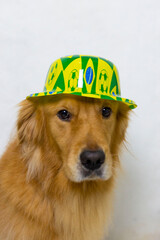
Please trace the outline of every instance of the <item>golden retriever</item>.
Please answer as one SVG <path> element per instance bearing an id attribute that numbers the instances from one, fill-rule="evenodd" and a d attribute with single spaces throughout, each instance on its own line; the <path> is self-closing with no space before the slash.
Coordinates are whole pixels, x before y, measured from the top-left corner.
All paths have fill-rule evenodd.
<path id="1" fill-rule="evenodd" d="M 20 110 L 18 115 L 16 136 L 12 140 L 8 146 L 0 161 L 0 240 L 100 240 L 104 239 L 107 233 L 112 211 L 112 196 L 116 174 L 119 163 L 118 155 L 121 144 L 125 138 L 125 133 L 128 121 L 129 107 L 125 104 L 121 102 L 62 94 L 60 95 L 35 98 L 24 100 L 20 105 Z"/>

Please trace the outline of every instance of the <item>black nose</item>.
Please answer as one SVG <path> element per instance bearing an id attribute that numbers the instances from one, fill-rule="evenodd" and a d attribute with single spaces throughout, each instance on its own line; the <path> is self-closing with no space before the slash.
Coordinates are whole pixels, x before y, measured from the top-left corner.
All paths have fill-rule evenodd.
<path id="1" fill-rule="evenodd" d="M 94 151 L 93 149 L 93 151 L 89 150 L 84 150 L 80 155 L 81 164 L 87 169 L 91 170 L 95 170 L 101 167 L 102 163 L 103 164 L 105 160 L 105 153 L 101 150 Z"/>

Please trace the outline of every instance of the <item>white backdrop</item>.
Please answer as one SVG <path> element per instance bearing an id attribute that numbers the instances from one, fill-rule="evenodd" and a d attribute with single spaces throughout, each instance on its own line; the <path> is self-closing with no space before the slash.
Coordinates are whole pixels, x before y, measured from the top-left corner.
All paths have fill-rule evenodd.
<path id="1" fill-rule="evenodd" d="M 0 114 L 0 155 L 7 143 L 11 132 L 15 125 L 17 110 L 16 105 L 30 93 L 42 91 L 47 71 L 51 63 L 58 58 L 66 55 L 81 54 L 97 55 L 111 60 L 118 66 L 123 96 L 134 100 L 138 105 L 131 117 L 131 121 L 128 130 L 128 142 L 127 146 L 129 151 L 125 150 L 122 158 L 123 174 L 119 180 L 117 186 L 115 204 L 115 214 L 109 240 L 160 240 L 160 234 L 160 121 L 159 105 L 160 101 L 160 0 L 80 0 L 44 0 L 1 0 L 0 5 Z"/>

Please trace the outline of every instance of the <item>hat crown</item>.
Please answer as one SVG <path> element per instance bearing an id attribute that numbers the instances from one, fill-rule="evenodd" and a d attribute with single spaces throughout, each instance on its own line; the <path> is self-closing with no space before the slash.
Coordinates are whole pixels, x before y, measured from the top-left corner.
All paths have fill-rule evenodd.
<path id="1" fill-rule="evenodd" d="M 105 95 L 110 94 L 114 96 L 120 96 L 120 84 L 117 69 L 113 63 L 105 59 L 97 57 L 92 56 L 78 55 L 70 56 L 58 59 L 57 61 L 53 62 L 49 69 L 44 87 L 44 91 L 62 91 L 67 93 L 71 93 L 77 91 L 82 91 L 83 94 L 101 94 Z"/>

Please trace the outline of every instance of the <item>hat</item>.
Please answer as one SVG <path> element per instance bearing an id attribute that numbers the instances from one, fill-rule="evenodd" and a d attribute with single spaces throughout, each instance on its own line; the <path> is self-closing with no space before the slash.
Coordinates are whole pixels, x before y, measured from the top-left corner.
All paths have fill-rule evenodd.
<path id="1" fill-rule="evenodd" d="M 74 55 L 61 58 L 52 63 L 49 69 L 45 83 L 44 87 L 43 92 L 31 94 L 26 98 L 40 97 L 44 97 L 50 95 L 65 94 L 69 94 L 78 95 L 84 97 L 89 97 L 93 98 L 113 100 L 122 102 L 128 105 L 132 109 L 138 107 L 132 100 L 121 97 L 120 83 L 119 81 L 118 72 L 114 64 L 108 60 L 99 57 L 82 55 Z"/>

